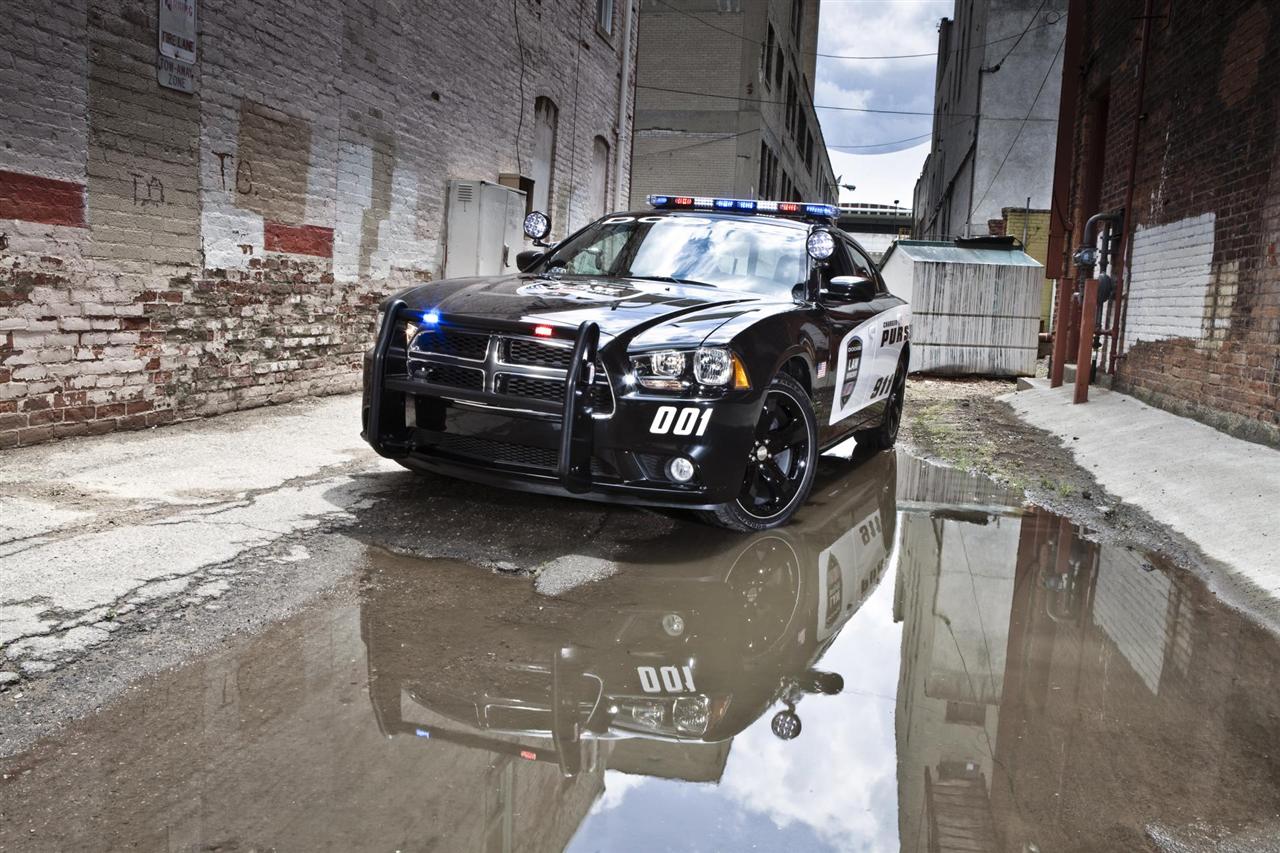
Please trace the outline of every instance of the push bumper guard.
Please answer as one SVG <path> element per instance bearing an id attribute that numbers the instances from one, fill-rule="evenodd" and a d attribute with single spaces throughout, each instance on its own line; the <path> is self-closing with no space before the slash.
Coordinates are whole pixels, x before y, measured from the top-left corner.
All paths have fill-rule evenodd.
<path id="1" fill-rule="evenodd" d="M 566 375 L 564 400 L 559 408 L 555 402 L 444 386 L 407 376 L 386 377 L 386 365 L 400 316 L 408 306 L 398 298 L 389 304 L 372 356 L 368 422 L 363 437 L 379 454 L 389 458 L 403 457 L 414 449 L 410 444 L 386 441 L 381 430 L 384 389 L 394 391 L 509 407 L 561 415 L 560 445 L 556 473 L 564 488 L 571 493 L 583 493 L 591 490 L 591 461 L 593 449 L 593 410 L 591 389 L 599 344 L 600 331 L 597 323 L 585 322 L 577 328 L 570 364 Z"/>

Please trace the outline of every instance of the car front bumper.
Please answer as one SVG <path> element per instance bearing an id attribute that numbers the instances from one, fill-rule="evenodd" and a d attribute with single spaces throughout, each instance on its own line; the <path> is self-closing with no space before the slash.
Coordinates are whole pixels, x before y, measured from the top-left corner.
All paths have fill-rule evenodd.
<path id="1" fill-rule="evenodd" d="M 664 397 L 614 383 L 610 412 L 593 412 L 589 366 L 599 359 L 613 378 L 625 374 L 624 353 L 611 361 L 608 353 L 596 353 L 595 330 L 584 323 L 575 336 L 575 361 L 584 368 L 582 378 L 572 366 L 564 384 L 571 389 L 576 377 L 583 392 L 560 401 L 515 400 L 497 394 L 440 387 L 410 372 L 405 350 L 390 341 L 395 315 L 390 313 L 381 337 L 364 359 L 363 436 L 378 453 L 415 468 L 494 486 L 635 505 L 709 509 L 734 499 L 740 492 L 762 402 L 758 391 L 735 391 L 713 400 Z M 677 482 L 666 473 L 669 461 L 681 456 L 693 463 L 695 475 L 686 483 Z"/>

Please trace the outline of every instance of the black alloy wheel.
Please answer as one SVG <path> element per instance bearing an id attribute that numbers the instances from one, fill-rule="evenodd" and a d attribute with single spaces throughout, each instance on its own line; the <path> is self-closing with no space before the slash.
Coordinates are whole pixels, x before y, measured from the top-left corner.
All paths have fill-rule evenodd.
<path id="1" fill-rule="evenodd" d="M 900 427 L 904 407 L 907 372 L 906 358 L 899 361 L 890 392 L 886 400 L 883 419 L 880 425 L 870 429 L 854 432 L 857 449 L 866 452 L 875 452 L 890 449 L 895 445 Z"/>
<path id="2" fill-rule="evenodd" d="M 721 506 L 707 514 L 713 523 L 743 532 L 767 529 L 786 523 L 808 496 L 815 475 L 817 455 L 817 424 L 810 399 L 801 386 L 790 376 L 778 375 L 767 390 L 746 465 L 742 490 L 736 500 Z"/>

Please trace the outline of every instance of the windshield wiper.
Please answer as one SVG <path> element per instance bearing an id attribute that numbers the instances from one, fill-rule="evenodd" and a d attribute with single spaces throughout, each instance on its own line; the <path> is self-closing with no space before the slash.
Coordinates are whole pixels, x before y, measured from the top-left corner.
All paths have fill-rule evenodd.
<path id="1" fill-rule="evenodd" d="M 695 280 L 679 278 L 671 276 L 645 275 L 631 275 L 627 278 L 638 280 L 652 281 L 685 285 L 692 285 L 713 287 L 710 283 Z"/>

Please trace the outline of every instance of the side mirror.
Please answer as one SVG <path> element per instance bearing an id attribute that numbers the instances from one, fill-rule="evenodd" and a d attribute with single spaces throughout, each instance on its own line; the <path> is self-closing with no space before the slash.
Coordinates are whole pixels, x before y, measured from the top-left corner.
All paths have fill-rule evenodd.
<path id="1" fill-rule="evenodd" d="M 546 254 L 542 251 L 537 249 L 520 251 L 516 257 L 516 267 L 521 272 L 526 272 L 541 260 Z"/>
<path id="2" fill-rule="evenodd" d="M 541 212 L 533 211 L 526 216 L 523 223 L 523 230 L 525 235 L 533 240 L 534 244 L 538 246 L 544 245 L 542 241 L 550 234 L 551 228 L 549 218 Z"/>
<path id="3" fill-rule="evenodd" d="M 862 276 L 834 276 L 826 285 L 824 289 L 824 295 L 843 301 L 859 302 L 874 300 L 877 291 L 876 284 L 873 279 Z"/>

